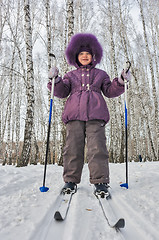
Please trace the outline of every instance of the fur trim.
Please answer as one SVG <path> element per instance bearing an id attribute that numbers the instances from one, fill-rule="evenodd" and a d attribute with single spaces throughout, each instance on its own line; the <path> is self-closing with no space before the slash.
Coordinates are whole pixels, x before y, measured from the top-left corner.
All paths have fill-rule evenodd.
<path id="1" fill-rule="evenodd" d="M 92 65 L 94 66 L 100 62 L 103 55 L 103 50 L 101 45 L 98 41 L 96 37 L 92 34 L 86 33 L 80 33 L 73 35 L 67 47 L 65 52 L 67 60 L 70 65 L 74 65 L 75 67 L 79 67 L 79 65 L 77 63 L 77 55 L 82 47 L 86 47 L 91 49 L 92 54 L 93 58 L 92 61 Z"/>

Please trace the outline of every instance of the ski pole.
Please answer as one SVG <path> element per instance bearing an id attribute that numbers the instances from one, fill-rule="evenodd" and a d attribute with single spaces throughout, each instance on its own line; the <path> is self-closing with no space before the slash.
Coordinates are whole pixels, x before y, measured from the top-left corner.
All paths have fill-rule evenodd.
<path id="1" fill-rule="evenodd" d="M 122 79 L 124 80 L 125 93 L 125 97 L 124 101 L 125 105 L 125 154 L 126 170 L 126 183 L 124 183 L 119 186 L 124 187 L 128 189 L 128 134 L 127 119 L 127 112 L 128 108 L 127 97 L 127 83 L 128 83 L 126 79 Z M 131 66 L 131 63 L 128 61 L 125 63 L 129 65 L 128 66 L 126 70 L 126 72 L 127 74 Z"/>
<path id="2" fill-rule="evenodd" d="M 50 131 L 51 125 L 52 108 L 53 103 L 54 91 L 54 83 L 55 79 L 53 77 L 52 82 L 52 86 L 51 93 L 50 104 L 49 119 L 48 127 L 47 138 L 46 153 L 45 158 L 44 173 L 43 182 L 43 186 L 39 188 L 41 192 L 46 192 L 50 189 L 49 188 L 45 186 L 46 172 L 47 165 L 47 161 L 49 146 Z M 50 53 L 49 55 L 52 59 L 52 56 L 55 60 L 55 66 L 56 64 L 56 58 L 54 54 Z"/>

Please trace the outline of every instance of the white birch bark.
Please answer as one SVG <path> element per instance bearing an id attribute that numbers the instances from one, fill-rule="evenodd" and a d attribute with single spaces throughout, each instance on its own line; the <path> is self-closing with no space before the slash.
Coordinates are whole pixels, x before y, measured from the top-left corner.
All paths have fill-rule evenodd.
<path id="1" fill-rule="evenodd" d="M 66 47 L 66 46 L 70 40 L 71 37 L 74 33 L 74 5 L 73 0 L 66 0 L 66 17 L 65 40 L 65 49 Z M 62 156 L 64 145 L 65 145 L 66 131 L 65 125 L 61 121 L 61 138 L 60 151 L 60 155 L 58 164 L 61 165 L 63 165 L 63 154 Z M 66 59 L 64 59 L 64 65 L 65 73 L 67 72 L 69 68 L 68 69 L 68 64 L 66 63 Z M 66 100 L 65 98 L 63 101 L 62 99 L 62 111 L 63 111 Z"/>
<path id="2" fill-rule="evenodd" d="M 30 158 L 31 146 L 32 132 L 33 128 L 34 112 L 34 73 L 33 69 L 32 50 L 32 30 L 31 25 L 30 8 L 30 4 L 29 0 L 24 0 L 24 4 L 25 24 L 25 34 L 26 52 L 26 56 L 27 76 L 27 102 L 27 107 L 25 123 L 24 140 L 24 142 L 21 156 L 18 162 L 17 166 L 26 166 L 29 162 Z"/>
<path id="3" fill-rule="evenodd" d="M 15 104 L 16 102 L 15 111 L 15 131 L 16 139 L 15 137 L 16 141 L 15 148 L 16 162 L 17 164 L 19 157 L 19 152 L 20 148 L 19 150 L 20 142 L 20 81 L 18 76 L 17 79 L 17 84 L 16 88 L 17 86 L 16 90 L 17 89 L 16 93 L 16 97 Z"/>

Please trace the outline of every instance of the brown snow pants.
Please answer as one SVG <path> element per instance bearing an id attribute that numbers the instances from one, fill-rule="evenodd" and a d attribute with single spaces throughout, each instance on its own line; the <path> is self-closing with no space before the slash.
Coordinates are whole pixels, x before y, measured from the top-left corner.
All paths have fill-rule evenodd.
<path id="1" fill-rule="evenodd" d="M 84 156 L 85 142 L 87 142 L 87 156 L 88 164 L 90 175 L 90 183 L 94 184 L 99 183 L 109 183 L 109 168 L 108 163 L 109 155 L 106 147 L 105 126 L 104 122 L 101 120 L 79 121 L 77 120 L 75 121 L 71 121 L 67 123 L 66 128 L 66 144 L 64 150 L 63 158 L 64 164 L 64 169 L 63 176 L 65 182 L 69 182 L 80 183 L 82 171 L 84 163 Z"/>

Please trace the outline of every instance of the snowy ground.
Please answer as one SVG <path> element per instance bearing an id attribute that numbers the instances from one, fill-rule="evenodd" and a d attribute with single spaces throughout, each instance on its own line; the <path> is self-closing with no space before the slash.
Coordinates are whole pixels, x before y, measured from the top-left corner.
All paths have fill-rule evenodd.
<path id="1" fill-rule="evenodd" d="M 158 195 L 159 187 L 159 162 L 147 162 L 145 163 L 129 163 L 129 190 L 121 188 L 120 183 L 125 181 L 125 164 L 110 164 L 111 184 L 110 182 L 112 198 L 109 203 L 113 208 L 115 217 L 124 217 L 126 222 L 125 228 L 118 233 L 107 225 L 97 200 L 93 194 L 93 186 L 89 184 L 89 176 L 87 164 L 84 167 L 81 184 L 78 185 L 78 191 L 73 197 L 67 219 L 63 222 L 56 222 L 53 218 L 54 212 L 56 208 L 58 200 L 58 195 L 63 184 L 62 175 L 62 167 L 49 165 L 47 169 L 46 185 L 51 189 L 46 193 L 41 193 L 38 188 L 42 186 L 43 174 L 43 166 L 30 166 L 23 168 L 18 168 L 11 166 L 4 166 L 0 165 L 0 239 L 3 240 L 90 240 L 116 240 L 120 239 L 133 240 L 159 240 L 159 199 Z"/>

